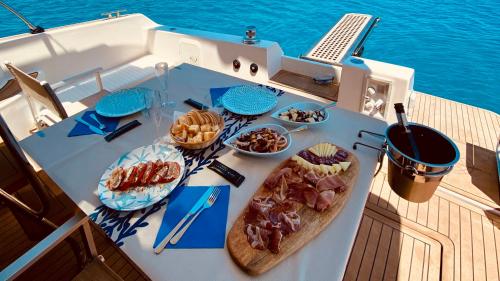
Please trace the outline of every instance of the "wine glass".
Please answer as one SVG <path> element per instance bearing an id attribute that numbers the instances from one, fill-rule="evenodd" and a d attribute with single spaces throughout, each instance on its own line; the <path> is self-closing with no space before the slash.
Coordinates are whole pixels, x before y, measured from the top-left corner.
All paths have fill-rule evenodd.
<path id="1" fill-rule="evenodd" d="M 169 73 L 168 64 L 165 62 L 155 64 L 155 70 L 156 82 L 154 87 L 145 92 L 144 99 L 146 107 L 144 113 L 145 117 L 151 120 L 155 129 L 155 138 L 153 143 L 164 145 L 169 144 L 166 137 L 171 124 L 173 123 L 173 116 L 176 104 L 176 103 L 168 98 L 168 83 Z"/>

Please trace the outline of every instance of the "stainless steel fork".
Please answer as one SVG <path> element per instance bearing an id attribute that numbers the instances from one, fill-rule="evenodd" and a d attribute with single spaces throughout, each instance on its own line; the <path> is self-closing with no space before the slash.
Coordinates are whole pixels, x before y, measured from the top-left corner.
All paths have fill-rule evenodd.
<path id="1" fill-rule="evenodd" d="M 220 188 L 216 187 L 203 206 L 187 224 L 177 233 L 176 234 L 170 241 L 171 244 L 175 244 L 181 239 L 183 235 L 190 226 L 197 218 L 203 210 L 209 208 L 214 204 L 217 199 L 219 194 L 220 194 Z"/>

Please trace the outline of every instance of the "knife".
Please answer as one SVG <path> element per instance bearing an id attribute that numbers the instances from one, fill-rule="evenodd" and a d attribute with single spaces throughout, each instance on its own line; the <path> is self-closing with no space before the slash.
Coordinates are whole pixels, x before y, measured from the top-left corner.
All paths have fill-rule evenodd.
<path id="1" fill-rule="evenodd" d="M 191 209 L 182 219 L 168 234 L 154 250 L 155 254 L 160 254 L 170 240 L 175 234 L 182 226 L 187 220 L 189 217 L 193 215 L 200 209 L 210 196 L 213 191 L 214 187 L 213 186 L 208 188 L 206 192 L 202 195 Z"/>
<path id="2" fill-rule="evenodd" d="M 76 116 L 75 121 L 80 123 L 86 125 L 91 131 L 100 135 L 105 135 L 106 133 L 97 127 L 87 122 L 80 117 L 77 117 Z"/>
<path id="3" fill-rule="evenodd" d="M 137 120 L 130 121 L 132 122 L 127 123 L 114 131 L 106 136 L 105 135 L 105 140 L 108 142 L 112 141 L 115 138 L 127 132 L 140 125 L 142 124 Z"/>

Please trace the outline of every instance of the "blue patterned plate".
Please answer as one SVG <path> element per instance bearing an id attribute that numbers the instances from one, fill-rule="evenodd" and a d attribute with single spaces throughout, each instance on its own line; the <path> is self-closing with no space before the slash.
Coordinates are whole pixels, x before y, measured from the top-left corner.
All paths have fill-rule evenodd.
<path id="1" fill-rule="evenodd" d="M 180 181 L 185 171 L 185 165 L 183 155 L 174 147 L 155 144 L 137 148 L 123 155 L 106 169 L 99 182 L 98 189 L 98 195 L 103 204 L 110 208 L 121 211 L 130 211 L 145 208 L 159 201 L 168 195 L 177 185 Z M 129 190 L 124 192 L 120 191 L 111 191 L 104 185 L 114 168 L 121 166 L 125 168 L 149 161 L 159 160 L 164 161 L 172 161 L 177 162 L 180 166 L 180 177 L 169 183 L 152 185 Z"/>
<path id="2" fill-rule="evenodd" d="M 145 101 L 144 96 L 147 92 L 152 90 L 144 88 L 132 88 L 130 89 L 126 89 L 120 90 L 116 92 L 108 94 L 102 97 L 97 103 L 95 108 L 97 113 L 102 116 L 109 117 L 120 117 L 130 115 L 137 112 L 142 111 L 145 107 Z"/>
<path id="3" fill-rule="evenodd" d="M 222 104 L 224 108 L 234 113 L 242 115 L 257 115 L 265 113 L 273 109 L 277 103 L 277 97 L 273 92 L 263 87 L 244 85 L 230 88 L 222 97 Z"/>

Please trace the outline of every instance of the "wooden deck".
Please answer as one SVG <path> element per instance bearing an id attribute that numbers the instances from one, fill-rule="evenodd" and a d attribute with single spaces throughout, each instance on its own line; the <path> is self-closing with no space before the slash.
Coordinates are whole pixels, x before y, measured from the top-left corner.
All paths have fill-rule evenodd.
<path id="1" fill-rule="evenodd" d="M 400 197 L 392 191 L 387 182 L 387 162 L 373 182 L 363 218 L 350 259 L 344 280 L 500 280 L 500 243 L 499 188 L 495 154 L 496 144 L 500 135 L 500 115 L 478 108 L 425 94 L 417 93 L 414 107 L 409 113 L 411 121 L 434 127 L 447 135 L 455 141 L 461 153 L 461 159 L 452 172 L 444 178 L 438 190 L 428 202 L 418 204 L 410 202 Z M 496 214 L 490 209 L 497 209 Z"/>
<path id="2" fill-rule="evenodd" d="M 489 111 L 428 95 L 417 93 L 414 107 L 409 112 L 411 121 L 434 127 L 451 137 L 457 144 L 461 153 L 461 159 L 451 174 L 445 177 L 440 187 L 428 202 L 418 204 L 406 201 L 392 192 L 387 181 L 387 164 L 374 179 L 356 240 L 343 280 L 500 280 L 500 218 L 497 214 L 500 209 L 500 195 L 494 150 L 500 131 L 500 116 Z M 55 249 L 48 259 L 40 262 L 20 280 L 69 280 L 76 271 L 74 258 L 68 248 Z M 9 226 L 0 230 L 0 269 L 17 256 L 34 244 L 25 237 L 6 207 L 0 207 L 0 221 Z M 99 252 L 103 254 L 108 265 L 126 280 L 142 280 L 146 279 L 101 232 L 94 231 Z M 57 272 L 53 268 L 64 269 Z M 56 260 L 60 266 L 54 266 Z"/>

